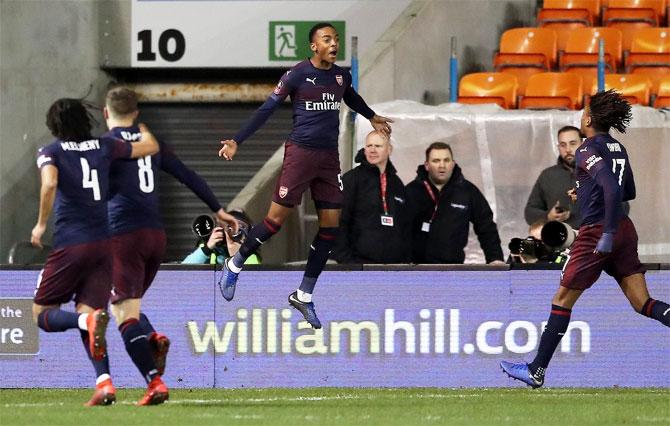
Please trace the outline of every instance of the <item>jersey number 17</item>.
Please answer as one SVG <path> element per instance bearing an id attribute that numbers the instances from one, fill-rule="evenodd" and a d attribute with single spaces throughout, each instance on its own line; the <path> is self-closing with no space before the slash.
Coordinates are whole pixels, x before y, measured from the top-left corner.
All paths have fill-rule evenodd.
<path id="1" fill-rule="evenodd" d="M 621 187 L 625 167 L 626 163 L 626 159 L 612 159 L 612 171 L 615 175 L 616 177 L 617 171 L 616 173 L 617 165 L 621 166 L 618 176 L 618 183 Z"/>

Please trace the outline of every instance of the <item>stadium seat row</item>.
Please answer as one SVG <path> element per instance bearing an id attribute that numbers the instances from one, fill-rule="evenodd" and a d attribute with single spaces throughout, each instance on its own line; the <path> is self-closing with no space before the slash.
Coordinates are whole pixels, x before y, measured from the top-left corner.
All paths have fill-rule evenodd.
<path id="1" fill-rule="evenodd" d="M 598 60 L 599 40 L 604 39 L 606 73 L 615 73 L 644 74 L 652 81 L 654 94 L 658 89 L 658 83 L 661 76 L 670 75 L 670 28 L 644 28 L 636 31 L 629 50 L 623 50 L 621 31 L 615 28 L 598 27 L 576 28 L 570 34 L 564 51 L 557 50 L 557 35 L 554 30 L 546 28 L 516 28 L 504 32 L 501 38 L 499 51 L 494 55 L 493 66 L 495 71 L 514 74 L 518 79 L 520 95 L 524 95 L 529 78 L 534 74 L 552 71 L 562 71 L 581 75 L 583 84 L 582 89 L 583 93 L 589 93 L 595 79 Z"/>
<path id="2" fill-rule="evenodd" d="M 622 31 L 624 50 L 630 48 L 634 32 L 641 28 L 664 26 L 668 25 L 668 2 L 663 0 L 545 0 L 542 8 L 538 11 L 537 20 L 537 27 L 554 29 L 558 36 L 558 50 L 564 50 L 569 36 L 574 29 L 597 26 L 616 28 Z"/>
<path id="3" fill-rule="evenodd" d="M 582 77 L 578 74 L 549 72 L 534 74 L 529 78 L 525 94 L 521 96 L 518 91 L 519 84 L 516 75 L 506 73 L 494 72 L 490 73 L 475 73 L 466 75 L 460 80 L 458 102 L 472 104 L 495 103 L 506 109 L 516 109 L 579 109 L 588 102 L 589 96 L 597 93 L 597 81 L 587 93 L 583 91 Z M 652 97 L 652 84 L 649 78 L 642 75 L 610 74 L 605 76 L 605 89 L 614 89 L 623 94 L 630 103 L 645 105 L 650 105 Z M 651 106 L 658 108 L 670 108 L 670 74 L 659 80 L 658 88 Z"/>

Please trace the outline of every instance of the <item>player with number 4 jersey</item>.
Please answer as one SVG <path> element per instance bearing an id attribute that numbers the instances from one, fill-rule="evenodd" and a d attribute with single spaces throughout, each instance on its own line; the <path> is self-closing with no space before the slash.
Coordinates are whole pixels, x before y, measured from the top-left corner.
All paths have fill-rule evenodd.
<path id="1" fill-rule="evenodd" d="M 139 142 L 134 144 L 111 138 L 95 138 L 91 136 L 92 118 L 81 101 L 74 99 L 60 99 L 51 106 L 47 115 L 47 125 L 57 140 L 38 151 L 37 164 L 41 174 L 40 204 L 38 221 L 32 231 L 31 244 L 42 247 L 41 239 L 46 229 L 48 219 L 55 204 L 55 217 L 54 248 L 49 255 L 39 278 L 33 304 L 33 316 L 39 327 L 48 332 L 60 332 L 70 329 L 80 329 L 82 340 L 96 372 L 96 391 L 87 405 L 107 405 L 115 402 L 115 390 L 110 378 L 105 337 L 108 315 L 106 310 L 111 288 L 111 268 L 107 221 L 107 203 L 110 167 L 114 160 L 141 157 L 158 152 L 159 145 L 145 126 L 140 125 Z M 61 310 L 59 305 L 70 302 L 74 298 L 77 313 Z"/>
<path id="2" fill-rule="evenodd" d="M 535 358 L 530 364 L 501 361 L 501 368 L 510 376 L 535 388 L 543 385 L 546 370 L 555 350 L 568 327 L 572 309 L 582 293 L 596 282 L 603 270 L 615 279 L 633 308 L 640 314 L 658 321 L 670 328 L 670 305 L 650 297 L 644 276 L 645 270 L 638 257 L 638 237 L 633 223 L 623 210 L 622 202 L 634 199 L 636 194 L 632 168 L 624 145 L 609 134 L 610 127 L 624 133 L 632 117 L 630 104 L 617 92 L 610 90 L 594 95 L 582 113 L 581 130 L 586 138 L 576 153 L 576 197 L 582 216 L 582 222 L 562 274 L 559 288 L 552 301 L 551 311 Z"/>
<path id="3" fill-rule="evenodd" d="M 136 160 L 116 162 L 112 167 L 110 189 L 111 196 L 108 205 L 113 261 L 112 313 L 117 323 L 129 355 L 148 384 L 147 392 L 137 405 L 149 405 L 160 404 L 169 398 L 168 389 L 162 381 L 170 342 L 167 336 L 156 332 L 146 315 L 141 312 L 141 299 L 153 281 L 165 254 L 166 239 L 159 208 L 159 169 L 169 173 L 192 190 L 217 216 L 220 221 L 228 223 L 232 228 L 236 228 L 236 220 L 224 211 L 209 187 L 203 179 L 179 160 L 169 145 L 160 143 L 161 151 L 153 155 L 144 156 Z M 107 93 L 104 114 L 109 131 L 107 135 L 127 141 L 134 145 L 141 135 L 134 123 L 139 113 L 136 93 L 124 87 L 116 87 Z"/>

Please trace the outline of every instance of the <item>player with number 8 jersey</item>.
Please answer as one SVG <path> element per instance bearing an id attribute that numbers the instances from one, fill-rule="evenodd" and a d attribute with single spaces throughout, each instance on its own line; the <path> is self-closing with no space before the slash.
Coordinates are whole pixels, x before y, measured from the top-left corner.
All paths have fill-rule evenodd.
<path id="1" fill-rule="evenodd" d="M 154 155 L 141 157 L 133 161 L 122 161 L 114 163 L 110 175 L 110 199 L 108 206 L 113 258 L 111 310 L 118 325 L 129 355 L 148 384 L 147 392 L 138 405 L 157 405 L 168 399 L 168 390 L 160 378 L 164 373 L 169 341 L 165 335 L 157 333 L 146 315 L 140 311 L 142 298 L 154 279 L 165 254 L 166 239 L 159 208 L 159 169 L 169 173 L 193 191 L 217 216 L 219 220 L 236 229 L 236 220 L 226 213 L 204 180 L 180 161 L 168 144 L 160 143 L 161 151 Z M 109 131 L 106 135 L 135 144 L 141 135 L 134 123 L 139 113 L 136 93 L 126 87 L 116 87 L 107 92 L 104 114 Z"/>

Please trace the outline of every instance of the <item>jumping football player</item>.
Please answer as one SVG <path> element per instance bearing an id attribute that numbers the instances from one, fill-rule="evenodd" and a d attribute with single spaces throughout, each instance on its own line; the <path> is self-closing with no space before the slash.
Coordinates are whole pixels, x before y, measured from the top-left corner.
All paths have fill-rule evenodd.
<path id="1" fill-rule="evenodd" d="M 267 100 L 255 113 L 247 124 L 231 139 L 223 141 L 218 155 L 227 160 L 233 159 L 239 145 L 254 133 L 290 94 L 293 107 L 293 129 L 285 145 L 285 152 L 281 174 L 277 181 L 271 205 L 265 219 L 250 230 L 250 234 L 236 255 L 224 262 L 224 271 L 220 285 L 223 296 L 227 301 L 233 299 L 238 276 L 247 257 L 279 231 L 295 205 L 299 204 L 303 193 L 309 186 L 319 219 L 319 230 L 311 246 L 303 279 L 298 289 L 289 295 L 289 303 L 303 314 L 308 323 L 317 329 L 322 327 L 312 303 L 312 294 L 317 280 L 325 265 L 337 234 L 343 197 L 338 150 L 339 118 L 341 100 L 369 120 L 374 129 L 386 135 L 391 134 L 390 119 L 376 115 L 352 87 L 350 73 L 335 64 L 339 47 L 339 35 L 330 23 L 319 23 L 312 27 L 309 33 L 310 48 L 313 53 L 311 57 L 297 64 L 283 75 L 274 91 Z"/>
<path id="2" fill-rule="evenodd" d="M 117 159 L 142 157 L 158 152 L 159 145 L 144 125 L 140 127 L 140 142 L 135 144 L 108 138 L 92 138 L 91 133 L 91 117 L 83 104 L 77 99 L 59 99 L 50 108 L 47 115 L 47 126 L 57 139 L 38 151 L 37 165 L 41 174 L 40 203 L 38 221 L 32 231 L 31 244 L 42 247 L 41 239 L 46 229 L 48 219 L 55 204 L 55 228 L 53 246 L 38 281 L 33 307 L 33 318 L 40 328 L 48 332 L 60 332 L 70 329 L 80 329 L 82 339 L 96 372 L 96 391 L 87 405 L 107 405 L 115 402 L 115 390 L 110 377 L 105 338 L 108 316 L 106 309 L 111 289 L 111 266 L 107 214 L 109 171 L 113 160 Z M 74 295 L 77 313 L 61 310 L 59 306 L 72 300 Z"/>
<path id="3" fill-rule="evenodd" d="M 630 104 L 618 93 L 611 90 L 593 95 L 590 105 L 585 107 L 581 120 L 581 130 L 587 138 L 576 151 L 576 197 L 582 216 L 582 224 L 570 251 L 570 256 L 564 267 L 559 288 L 553 298 L 549 319 L 541 337 L 537 355 L 530 364 L 501 361 L 501 367 L 509 376 L 536 388 L 543 385 L 546 370 L 555 350 L 568 327 L 573 306 L 585 290 L 595 283 L 603 270 L 615 279 L 632 306 L 637 312 L 670 327 L 670 305 L 653 299 L 649 295 L 644 276 L 645 270 L 638 257 L 637 247 L 638 237 L 633 223 L 623 210 L 622 202 L 634 199 L 636 194 L 632 168 L 625 147 L 608 133 L 612 127 L 623 134 L 632 117 Z"/>

